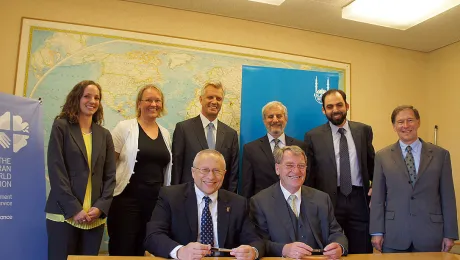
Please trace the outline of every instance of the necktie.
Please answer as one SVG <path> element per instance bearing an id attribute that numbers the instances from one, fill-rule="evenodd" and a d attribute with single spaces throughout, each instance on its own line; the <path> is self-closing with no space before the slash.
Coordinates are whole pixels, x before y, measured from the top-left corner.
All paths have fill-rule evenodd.
<path id="1" fill-rule="evenodd" d="M 407 146 L 406 148 L 406 152 L 405 161 L 409 175 L 411 182 L 412 187 L 414 187 L 417 177 L 414 159 L 412 152 L 412 148 L 411 146 Z"/>
<path id="2" fill-rule="evenodd" d="M 273 141 L 275 144 L 273 151 L 273 155 L 275 155 L 275 152 L 279 150 L 280 148 L 279 146 L 280 140 L 276 138 L 277 139 L 273 139 Z"/>
<path id="3" fill-rule="evenodd" d="M 214 135 L 214 131 L 213 133 L 214 126 L 212 122 L 210 122 L 207 127 L 207 140 L 208 148 L 211 149 L 215 149 L 215 144 Z"/>
<path id="4" fill-rule="evenodd" d="M 213 223 L 211 213 L 209 207 L 210 202 L 211 204 L 211 199 L 207 196 L 202 199 L 205 201 L 205 205 L 202 212 L 201 221 L 201 229 L 200 236 L 201 244 L 209 245 L 214 246 L 214 242 L 213 235 L 214 237 L 213 228 Z"/>
<path id="5" fill-rule="evenodd" d="M 292 210 L 296 217 L 298 218 L 299 214 L 298 216 L 297 208 L 295 203 L 297 198 L 297 196 L 293 194 L 292 193 L 289 197 L 289 199 L 290 203 L 289 203 Z"/>
<path id="6" fill-rule="evenodd" d="M 348 146 L 344 128 L 339 128 L 338 132 L 341 134 L 339 150 L 340 162 L 340 190 L 343 195 L 347 196 L 351 193 L 352 189 L 351 172 L 349 156 Z"/>

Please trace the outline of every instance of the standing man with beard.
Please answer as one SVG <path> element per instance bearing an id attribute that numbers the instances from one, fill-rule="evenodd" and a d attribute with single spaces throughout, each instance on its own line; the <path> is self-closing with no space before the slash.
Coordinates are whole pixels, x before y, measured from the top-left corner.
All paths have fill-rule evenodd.
<path id="1" fill-rule="evenodd" d="M 285 135 L 284 130 L 288 120 L 288 113 L 287 109 L 281 102 L 275 101 L 271 101 L 262 108 L 262 115 L 264 124 L 267 130 L 267 134 L 260 138 L 244 145 L 243 151 L 242 174 L 242 196 L 249 198 L 266 188 L 279 181 L 279 177 L 276 173 L 275 168 L 274 152 L 278 149 L 287 146 L 295 145 L 300 147 L 306 153 L 306 144 L 301 141 Z"/>
<path id="2" fill-rule="evenodd" d="M 335 208 L 335 217 L 343 229 L 349 241 L 349 254 L 372 253 L 369 232 L 369 205 L 371 192 L 370 183 L 373 177 L 375 151 L 372 144 L 373 136 L 372 128 L 362 123 L 349 121 L 346 118 L 349 105 L 346 101 L 346 94 L 341 90 L 331 89 L 322 95 L 323 110 L 329 122 L 311 130 L 305 134 L 305 140 L 307 144 L 308 170 L 306 185 L 328 193 Z"/>
<path id="3" fill-rule="evenodd" d="M 218 151 L 223 155 L 226 163 L 226 174 L 222 184 L 222 188 L 230 191 L 236 193 L 238 180 L 238 155 L 239 151 L 238 142 L 238 136 L 236 131 L 227 125 L 217 119 L 219 113 L 221 109 L 225 93 L 221 83 L 206 83 L 202 89 L 199 99 L 202 107 L 200 115 L 196 117 L 177 123 L 173 136 L 172 150 L 173 162 L 171 177 L 171 185 L 189 182 L 193 180 L 190 170 L 192 166 L 196 154 L 202 150 L 211 149 Z"/>

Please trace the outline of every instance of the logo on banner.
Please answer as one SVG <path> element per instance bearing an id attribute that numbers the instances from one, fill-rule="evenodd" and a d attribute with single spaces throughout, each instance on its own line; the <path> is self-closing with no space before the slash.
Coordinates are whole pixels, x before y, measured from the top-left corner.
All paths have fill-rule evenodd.
<path id="1" fill-rule="evenodd" d="M 29 137 L 29 125 L 27 122 L 23 122 L 22 116 L 14 115 L 11 118 L 11 114 L 8 110 L 7 112 L 0 116 L 0 146 L 4 149 L 8 149 L 12 148 L 14 153 L 16 153 L 27 145 L 27 140 Z"/>
<path id="2" fill-rule="evenodd" d="M 326 89 L 318 89 L 318 80 L 316 75 L 315 82 L 315 90 L 314 97 L 317 103 L 321 104 L 322 106 L 322 96 L 325 92 L 329 90 L 329 78 L 327 78 L 327 82 L 326 87 L 327 85 Z"/>

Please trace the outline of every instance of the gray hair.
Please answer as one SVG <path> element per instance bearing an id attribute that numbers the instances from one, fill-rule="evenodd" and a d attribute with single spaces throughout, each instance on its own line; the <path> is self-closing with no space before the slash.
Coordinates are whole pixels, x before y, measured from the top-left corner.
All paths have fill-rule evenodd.
<path id="1" fill-rule="evenodd" d="M 212 155 L 216 157 L 223 162 L 224 166 L 224 171 L 226 168 L 226 163 L 223 155 L 219 152 L 215 150 L 211 149 L 206 149 L 197 153 L 193 161 L 193 167 L 196 167 L 198 162 L 200 158 L 206 155 Z"/>
<path id="2" fill-rule="evenodd" d="M 288 111 L 286 107 L 281 102 L 277 101 L 270 101 L 272 102 L 268 102 L 262 109 L 262 118 L 265 119 L 265 112 L 266 110 L 275 106 L 277 106 L 281 107 L 283 111 L 286 118 L 287 120 L 288 116 Z"/>
<path id="3" fill-rule="evenodd" d="M 221 89 L 223 93 L 223 97 L 225 97 L 225 90 L 220 82 L 206 82 L 202 88 L 201 89 L 201 95 L 202 97 L 205 93 L 206 88 L 210 87 L 210 86 L 215 88 L 216 89 Z"/>
<path id="4" fill-rule="evenodd" d="M 306 164 L 307 162 L 307 158 L 305 152 L 299 146 L 293 145 L 291 146 L 286 146 L 277 150 L 274 155 L 274 157 L 276 164 L 281 164 L 284 154 L 286 151 L 290 151 L 292 153 L 297 156 L 300 155 L 301 155 L 304 157 L 305 161 Z"/>

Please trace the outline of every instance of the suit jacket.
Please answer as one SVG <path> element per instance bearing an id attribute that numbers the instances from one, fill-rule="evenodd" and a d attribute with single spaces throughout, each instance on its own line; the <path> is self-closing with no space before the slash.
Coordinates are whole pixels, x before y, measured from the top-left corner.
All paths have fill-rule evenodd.
<path id="1" fill-rule="evenodd" d="M 249 198 L 266 188 L 279 181 L 279 178 L 275 171 L 275 162 L 269 141 L 268 136 L 264 135 L 263 137 L 244 145 L 243 153 L 242 172 L 242 195 L 247 198 Z M 306 152 L 306 144 L 299 140 L 289 137 L 286 134 L 285 139 L 287 146 L 296 145 Z"/>
<path id="2" fill-rule="evenodd" d="M 332 202 L 335 208 L 337 195 L 337 167 L 331 129 L 329 123 L 325 124 L 313 129 L 305 134 L 305 141 L 307 145 L 307 151 L 308 163 L 306 185 L 328 193 L 331 198 Z M 373 178 L 374 161 L 375 153 L 372 143 L 373 137 L 372 127 L 358 122 L 348 121 L 355 145 L 360 168 L 366 201 L 367 205 L 369 202 L 368 193 L 370 184 L 369 183 Z"/>
<path id="3" fill-rule="evenodd" d="M 191 242 L 197 242 L 198 234 L 198 210 L 195 190 L 193 182 L 183 184 L 170 186 L 161 188 L 156 207 L 153 212 L 151 220 L 147 225 L 146 238 L 143 244 L 147 250 L 156 256 L 168 258 L 171 251 L 178 245 L 186 245 Z M 244 244 L 254 246 L 259 252 L 259 257 L 262 257 L 264 252 L 264 243 L 258 236 L 254 226 L 250 221 L 248 217 L 248 208 L 246 199 L 236 194 L 222 189 L 218 191 L 217 218 L 217 230 L 219 247 L 226 248 L 234 248 Z"/>
<path id="4" fill-rule="evenodd" d="M 200 116 L 177 123 L 173 136 L 172 151 L 173 161 L 171 181 L 171 185 L 189 182 L 193 180 L 192 178 L 191 169 L 196 154 L 202 150 L 208 149 L 208 145 Z M 227 170 L 223 183 L 222 188 L 236 193 L 238 181 L 238 155 L 239 151 L 238 140 L 238 136 L 236 131 L 219 120 L 218 124 L 215 150 L 219 151 L 224 156 Z"/>
<path id="5" fill-rule="evenodd" d="M 115 162 L 114 146 L 110 132 L 101 126 L 93 122 L 91 127 L 92 137 L 91 171 L 89 169 L 86 149 L 82 133 L 78 123 L 70 123 L 65 119 L 56 119 L 53 124 L 50 137 L 48 149 L 47 161 L 50 184 L 50 191 L 45 210 L 47 213 L 62 214 L 67 219 L 72 217 L 82 210 L 83 203 L 90 172 L 91 172 L 92 187 L 92 198 L 91 205 L 102 211 L 101 218 L 104 218 L 108 213 L 112 201 L 115 184 L 115 173 L 116 169 Z"/>
<path id="6" fill-rule="evenodd" d="M 447 238 L 458 239 L 457 215 L 455 194 L 453 183 L 450 155 L 448 151 L 435 145 L 422 141 L 422 147 L 419 168 L 416 182 L 414 187 L 409 183 L 410 179 L 400 146 L 398 142 L 379 151 L 376 156 L 370 219 L 370 233 L 384 233 L 384 246 L 395 249 L 402 250 L 409 248 L 412 242 L 416 250 L 429 251 L 441 251 L 442 239 Z"/>
<path id="7" fill-rule="evenodd" d="M 266 242 L 266 256 L 278 257 L 282 256 L 282 250 L 284 245 L 295 242 L 295 232 L 291 222 L 288 210 L 288 206 L 281 190 L 280 183 L 278 182 L 258 193 L 250 199 L 250 215 L 258 230 Z M 334 241 L 340 244 L 344 247 L 344 255 L 348 250 L 348 241 L 335 218 L 332 204 L 329 196 L 325 193 L 306 186 L 302 186 L 301 191 L 301 204 L 299 217 L 304 218 L 304 223 L 309 223 L 316 242 L 322 249 Z"/>

